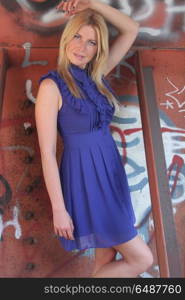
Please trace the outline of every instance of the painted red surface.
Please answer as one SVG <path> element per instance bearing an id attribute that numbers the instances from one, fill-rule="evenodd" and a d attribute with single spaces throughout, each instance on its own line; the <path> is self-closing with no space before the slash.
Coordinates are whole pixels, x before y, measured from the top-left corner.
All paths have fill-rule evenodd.
<path id="1" fill-rule="evenodd" d="M 44 183 L 34 117 L 34 108 L 38 87 L 38 80 L 40 76 L 56 66 L 58 51 L 58 44 L 66 18 L 47 17 L 46 10 L 26 9 L 22 7 L 15 0 L 13 7 L 0 0 L 0 27 L 4 29 L 0 33 L 0 46 L 7 49 L 9 65 L 6 77 L 0 126 L 0 207 L 3 213 L 0 217 L 1 232 L 0 251 L 0 277 L 88 277 L 93 266 L 93 251 L 87 251 L 68 253 L 62 248 L 54 235 L 50 202 Z M 184 182 L 184 115 L 183 111 L 185 55 L 184 51 L 176 50 L 149 50 L 143 54 L 144 65 L 153 65 L 159 110 L 161 117 L 161 133 L 163 137 L 169 177 L 173 175 L 170 181 L 172 200 L 174 207 L 174 216 L 181 254 L 181 259 L 184 267 L 184 217 L 185 213 L 184 202 L 185 189 Z M 112 134 L 119 148 L 120 154 L 124 160 L 126 170 L 129 176 L 129 183 L 137 217 L 137 228 L 150 246 L 154 255 L 154 265 L 145 276 L 159 277 L 155 240 L 155 232 L 153 226 L 150 205 L 148 186 L 147 175 L 142 135 L 142 127 L 139 114 L 139 104 L 137 91 L 134 54 L 131 50 L 120 64 L 109 76 L 111 83 L 120 99 L 123 109 L 120 115 L 116 116 L 111 124 Z M 142 46 L 172 48 L 180 48 L 184 46 L 184 23 L 181 12 L 175 14 L 175 10 L 180 5 L 184 7 L 183 2 L 166 8 L 162 1 L 156 1 L 156 6 L 148 5 L 142 0 L 142 4 L 134 6 L 135 17 L 140 17 L 141 30 L 133 49 Z M 58 136 L 57 156 L 59 160 L 62 150 L 62 142 Z M 167 8 L 172 10 L 172 18 L 167 22 L 169 15 Z M 43 5 L 49 1 L 31 1 Z M 158 33 L 154 29 L 162 29 Z M 165 105 L 166 101 L 173 102 Z M 162 28 L 166 29 L 165 33 Z"/>

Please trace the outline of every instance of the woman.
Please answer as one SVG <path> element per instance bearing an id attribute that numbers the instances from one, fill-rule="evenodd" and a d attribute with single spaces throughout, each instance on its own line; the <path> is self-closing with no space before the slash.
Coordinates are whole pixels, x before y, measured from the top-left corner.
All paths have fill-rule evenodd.
<path id="1" fill-rule="evenodd" d="M 36 103 L 35 114 L 44 176 L 52 207 L 53 215 L 54 230 L 66 250 L 95 248 L 95 266 L 91 277 L 136 277 L 141 273 L 147 270 L 152 263 L 152 255 L 149 248 L 138 235 L 134 226 L 135 218 L 131 202 L 127 178 L 118 150 L 110 132 L 109 126 L 118 103 L 105 77 L 120 61 L 129 49 L 137 35 L 139 24 L 116 9 L 99 1 L 93 0 L 68 0 L 59 4 L 57 9 L 62 9 L 70 18 L 61 37 L 57 70 L 52 70 L 41 77 Z M 56 146 L 57 128 L 62 137 L 64 144 L 64 150 L 59 170 L 56 159 Z M 108 45 L 108 31 L 105 20 L 109 22 L 118 29 L 119 34 L 109 50 Z M 115 261 L 116 252 L 122 253 L 123 259 Z"/>

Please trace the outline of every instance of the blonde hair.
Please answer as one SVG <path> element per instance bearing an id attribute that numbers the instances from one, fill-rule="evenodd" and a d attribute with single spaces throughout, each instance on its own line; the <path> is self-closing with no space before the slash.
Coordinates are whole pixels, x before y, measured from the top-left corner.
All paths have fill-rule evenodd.
<path id="1" fill-rule="evenodd" d="M 115 108 L 118 108 L 119 102 L 113 95 L 104 85 L 102 82 L 102 76 L 104 72 L 106 65 L 109 53 L 108 30 L 107 26 L 103 17 L 98 13 L 91 9 L 87 9 L 78 13 L 69 19 L 64 29 L 60 40 L 59 49 L 59 53 L 57 70 L 61 75 L 68 86 L 71 93 L 76 97 L 80 97 L 82 96 L 81 92 L 78 87 L 75 83 L 71 74 L 68 69 L 70 62 L 66 54 L 66 49 L 68 44 L 74 36 L 80 29 L 83 25 L 91 25 L 95 31 L 97 35 L 97 43 L 98 45 L 97 52 L 93 58 L 88 64 L 88 68 L 89 74 L 94 82 L 95 82 L 99 91 L 107 97 L 109 102 L 115 106 Z"/>

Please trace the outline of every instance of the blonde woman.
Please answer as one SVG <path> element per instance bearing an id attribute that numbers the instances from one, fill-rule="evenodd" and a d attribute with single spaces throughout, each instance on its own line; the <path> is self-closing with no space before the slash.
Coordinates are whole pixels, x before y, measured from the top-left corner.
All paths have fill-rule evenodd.
<path id="1" fill-rule="evenodd" d="M 70 17 L 62 34 L 59 49 L 58 65 L 56 70 L 51 70 L 40 78 L 40 85 L 36 101 L 35 114 L 44 178 L 51 202 L 52 208 L 54 229 L 64 249 L 67 250 L 95 248 L 95 265 L 91 277 L 136 277 L 141 273 L 147 270 L 152 263 L 152 255 L 150 249 L 139 236 L 134 226 L 135 217 L 131 201 L 126 173 L 117 148 L 110 131 L 109 125 L 115 112 L 119 108 L 119 104 L 108 82 L 105 77 L 120 61 L 127 52 L 137 36 L 139 24 L 120 11 L 98 0 L 69 0 L 60 2 L 57 8 L 63 10 Z M 63 139 L 64 149 L 59 169 L 57 165 L 56 154 L 56 145 L 57 129 Z M 108 32 L 105 20 L 117 28 L 119 33 L 109 51 Z M 115 260 L 116 252 L 122 253 L 123 259 Z"/>

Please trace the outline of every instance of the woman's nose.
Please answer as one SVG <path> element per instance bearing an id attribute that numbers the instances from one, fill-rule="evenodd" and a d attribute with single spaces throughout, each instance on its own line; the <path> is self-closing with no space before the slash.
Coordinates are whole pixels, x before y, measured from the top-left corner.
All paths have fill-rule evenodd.
<path id="1" fill-rule="evenodd" d="M 82 41 L 79 43 L 79 48 L 81 51 L 85 51 L 86 49 L 86 43 Z"/>

